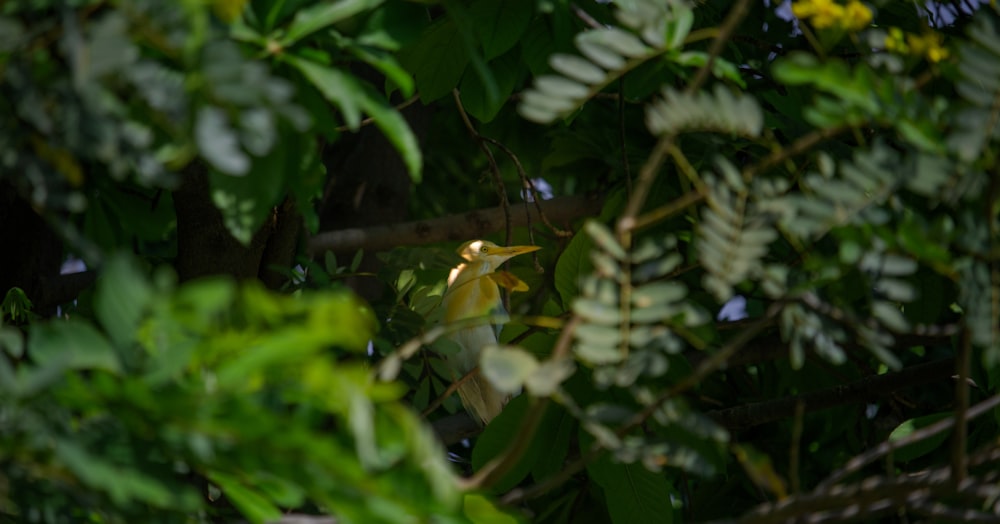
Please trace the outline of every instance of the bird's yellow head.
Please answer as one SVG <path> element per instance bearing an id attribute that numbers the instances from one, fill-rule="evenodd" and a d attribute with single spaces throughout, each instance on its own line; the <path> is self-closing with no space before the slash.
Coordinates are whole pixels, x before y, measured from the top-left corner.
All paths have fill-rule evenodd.
<path id="1" fill-rule="evenodd" d="M 489 241 L 481 240 L 474 240 L 463 243 L 456 252 L 464 259 L 470 262 L 485 262 L 494 269 L 507 260 L 515 256 L 532 252 L 541 248 L 538 246 L 515 246 L 503 247 Z"/>

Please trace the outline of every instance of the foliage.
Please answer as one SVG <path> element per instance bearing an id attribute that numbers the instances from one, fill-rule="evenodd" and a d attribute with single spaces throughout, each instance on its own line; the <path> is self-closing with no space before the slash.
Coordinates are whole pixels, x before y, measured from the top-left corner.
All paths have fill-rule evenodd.
<path id="1" fill-rule="evenodd" d="M 792 2 L 641 0 L 614 2 L 299 0 L 287 2 L 39 2 L 0 6 L 0 154 L 0 181 L 44 216 L 66 247 L 96 270 L 99 280 L 75 299 L 49 305 L 18 288 L 3 291 L 0 370 L 0 506 L 11 519 L 29 521 L 278 521 L 286 511 L 330 514 L 342 522 L 629 522 L 896 519 L 995 520 L 996 433 L 1000 355 L 997 164 L 1000 35 L 995 7 L 941 2 L 799 0 Z M 518 259 L 509 270 L 532 291 L 513 295 L 507 313 L 442 325 L 438 306 L 449 270 L 458 262 L 449 245 L 399 248 L 379 254 L 380 269 L 370 271 L 361 252 L 346 266 L 301 248 L 284 295 L 222 277 L 174 283 L 184 233 L 177 227 L 180 186 L 204 173 L 207 196 L 230 235 L 250 247 L 283 205 L 294 206 L 309 233 L 317 233 L 325 199 L 356 133 L 371 125 L 395 148 L 412 188 L 411 215 L 419 219 L 503 203 L 517 214 L 531 186 L 603 198 L 601 216 L 571 224 L 538 223 L 491 239 L 503 244 L 539 243 L 542 274 Z M 442 338 L 448 331 L 487 321 L 501 326 L 500 346 L 484 349 L 479 372 L 506 392 L 522 391 L 490 425 L 443 450 L 434 436 L 461 410 L 442 356 L 459 349 Z M 377 279 L 384 291 L 366 303 L 343 287 Z M 399 109 L 415 102 L 432 108 L 429 125 L 412 124 Z"/>
<path id="2" fill-rule="evenodd" d="M 71 521 L 84 518 L 112 522 L 144 520 L 154 513 L 159 521 L 185 520 L 189 515 L 229 519 L 239 512 L 255 523 L 280 518 L 280 507 L 299 507 L 307 500 L 337 513 L 344 522 L 399 521 L 402 515 L 457 515 L 458 493 L 441 451 L 431 433 L 398 400 L 402 391 L 394 385 L 371 383 L 361 358 L 337 361 L 331 347 L 361 357 L 375 326 L 370 310 L 347 291 L 304 294 L 298 297 L 275 295 L 251 284 L 238 285 L 227 279 L 202 280 L 175 288 L 163 274 L 150 283 L 126 258 L 112 258 L 93 298 L 98 326 L 78 321 L 34 324 L 27 342 L 33 362 L 14 368 L 4 359 L 2 368 L 5 403 L 4 459 L 10 485 L 3 504 L 7 510 L 33 520 Z M 216 494 L 205 500 L 198 477 L 208 480 Z"/>

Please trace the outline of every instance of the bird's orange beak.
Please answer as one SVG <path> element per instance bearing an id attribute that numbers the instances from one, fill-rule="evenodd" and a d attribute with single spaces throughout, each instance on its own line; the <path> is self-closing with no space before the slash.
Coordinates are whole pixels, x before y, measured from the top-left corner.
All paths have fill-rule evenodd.
<path id="1" fill-rule="evenodd" d="M 508 257 L 512 257 L 536 251 L 542 248 L 539 246 L 530 246 L 513 246 L 503 247 L 499 249 L 497 254 Z"/>

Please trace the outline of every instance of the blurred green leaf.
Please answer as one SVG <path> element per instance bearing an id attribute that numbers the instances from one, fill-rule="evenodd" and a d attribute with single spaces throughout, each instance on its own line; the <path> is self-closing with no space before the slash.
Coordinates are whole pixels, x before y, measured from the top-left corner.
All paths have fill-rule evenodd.
<path id="1" fill-rule="evenodd" d="M 114 344 L 120 348 L 133 341 L 134 334 L 139 323 L 144 316 L 149 302 L 153 297 L 153 290 L 143 273 L 141 273 L 134 260 L 124 255 L 117 255 L 107 262 L 97 283 L 97 290 L 94 300 L 95 313 Z"/>
<path id="2" fill-rule="evenodd" d="M 539 363 L 531 354 L 517 347 L 486 346 L 482 351 L 481 360 L 481 372 L 493 386 L 503 393 L 515 393 L 519 392 L 527 379 L 539 369 Z"/>
<path id="3" fill-rule="evenodd" d="M 39 367 L 62 370 L 97 369 L 115 373 L 122 372 L 121 363 L 116 353 L 107 339 L 91 325 L 80 320 L 71 319 L 65 321 L 34 324 L 29 332 L 28 344 L 31 357 Z"/>
<path id="4" fill-rule="evenodd" d="M 479 524 L 516 524 L 523 521 L 508 513 L 504 512 L 495 505 L 487 498 L 481 495 L 475 494 L 466 494 L 464 497 L 464 514 L 470 521 Z"/>
<path id="5" fill-rule="evenodd" d="M 251 168 L 251 161 L 248 155 L 240 148 L 238 138 L 228 118 L 223 111 L 215 107 L 206 106 L 200 109 L 198 113 L 195 134 L 200 151 L 209 163 L 221 172 L 228 175 L 241 176 L 245 175 Z"/>
<path id="6" fill-rule="evenodd" d="M 251 487 L 246 486 L 234 477 L 215 471 L 210 477 L 211 481 L 217 485 L 225 496 L 253 523 L 262 523 L 275 521 L 281 519 L 282 511 L 277 507 L 266 497 Z"/>
<path id="7" fill-rule="evenodd" d="M 371 10 L 381 4 L 384 0 L 340 0 L 333 2 L 324 2 L 299 10 L 286 30 L 280 41 L 283 47 L 289 47 L 308 35 L 363 12 Z"/>

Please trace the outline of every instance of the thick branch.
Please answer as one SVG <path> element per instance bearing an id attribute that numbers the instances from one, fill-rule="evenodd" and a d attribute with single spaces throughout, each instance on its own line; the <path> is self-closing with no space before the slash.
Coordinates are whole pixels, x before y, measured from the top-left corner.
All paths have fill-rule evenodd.
<path id="1" fill-rule="evenodd" d="M 311 252 L 316 253 L 328 250 L 345 251 L 355 251 L 363 248 L 368 251 L 385 251 L 399 246 L 416 245 L 447 241 L 461 241 L 484 236 L 502 230 L 505 222 L 504 212 L 501 206 L 433 219 L 367 228 L 354 228 L 320 233 L 310 239 L 309 248 Z M 556 224 L 599 213 L 602 205 L 602 199 L 579 196 L 564 196 L 541 202 L 540 206 L 548 218 Z M 517 213 L 510 216 L 512 226 L 527 226 L 528 215 Z M 538 212 L 532 208 L 530 212 L 532 222 L 539 220 Z"/>

